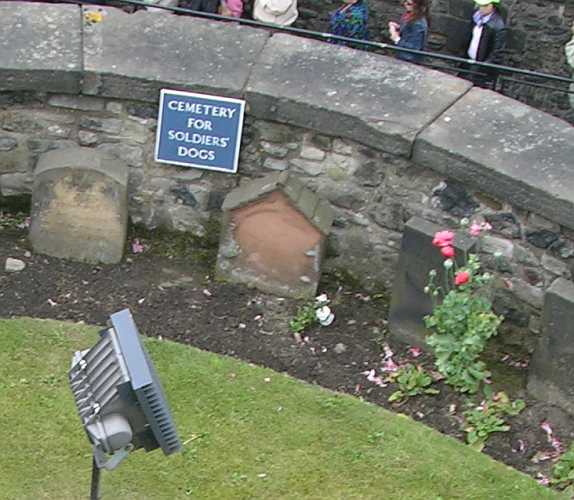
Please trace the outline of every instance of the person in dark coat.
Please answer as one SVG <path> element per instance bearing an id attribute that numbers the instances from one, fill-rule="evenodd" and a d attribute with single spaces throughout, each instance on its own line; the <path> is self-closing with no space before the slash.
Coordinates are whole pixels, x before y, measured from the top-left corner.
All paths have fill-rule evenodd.
<path id="1" fill-rule="evenodd" d="M 475 0 L 476 8 L 468 27 L 465 44 L 466 50 L 465 56 L 473 61 L 483 62 L 495 64 L 502 64 L 504 59 L 504 50 L 506 42 L 506 29 L 504 20 L 499 9 L 500 0 Z M 491 87 L 495 76 L 495 72 L 472 65 L 468 65 L 464 68 L 481 74 L 471 73 L 462 75 L 477 85 L 483 87 Z"/>

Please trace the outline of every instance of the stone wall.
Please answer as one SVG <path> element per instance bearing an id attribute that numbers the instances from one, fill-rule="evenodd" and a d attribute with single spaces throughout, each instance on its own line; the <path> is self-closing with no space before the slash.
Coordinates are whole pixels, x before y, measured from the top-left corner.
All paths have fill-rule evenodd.
<path id="1" fill-rule="evenodd" d="M 501 4 L 504 8 L 509 29 L 506 64 L 514 67 L 564 76 L 570 78 L 572 73 L 565 61 L 563 46 L 571 39 L 571 27 L 574 20 L 574 2 L 559 0 L 502 0 Z M 432 0 L 432 9 L 431 35 L 428 50 L 463 56 L 460 36 L 469 20 L 474 7 L 473 0 Z M 522 85 L 506 84 L 505 94 L 574 122 L 574 113 L 568 103 L 567 94 L 537 89 Z M 368 0 L 370 14 L 369 27 L 371 41 L 389 42 L 387 27 L 389 20 L 399 20 L 402 9 L 398 0 Z M 328 31 L 329 12 L 337 8 L 340 2 L 333 0 L 320 1 L 310 0 L 300 0 L 300 17 L 296 24 L 297 27 L 320 31 Z"/>
<path id="2" fill-rule="evenodd" d="M 372 288 L 391 287 L 404 223 L 414 215 L 451 228 L 463 217 L 483 217 L 493 225 L 494 231 L 483 239 L 483 260 L 498 277 L 495 307 L 508 319 L 506 341 L 532 349 L 535 339 L 530 333 L 538 333 L 544 290 L 558 277 L 570 278 L 574 269 L 574 232 L 534 213 L 521 209 L 402 157 L 367 147 L 351 140 L 330 136 L 296 127 L 250 117 L 246 121 L 240 160 L 240 176 L 235 176 L 156 164 L 153 159 L 157 107 L 153 104 L 104 98 L 53 94 L 38 94 L 30 101 L 18 93 L 3 93 L 5 107 L 0 113 L 1 133 L 0 193 L 4 196 L 30 193 L 33 168 L 39 153 L 79 145 L 111 153 L 129 165 L 129 211 L 132 221 L 151 228 L 164 227 L 201 234 L 210 215 L 219 209 L 225 195 L 243 179 L 258 177 L 267 172 L 288 170 L 297 174 L 306 184 L 330 201 L 337 214 L 329 244 L 327 267 L 344 268 Z"/>
<path id="3" fill-rule="evenodd" d="M 226 194 L 240 182 L 273 171 L 290 170 L 332 203 L 337 215 L 329 245 L 328 266 L 348 269 L 371 288 L 392 284 L 404 223 L 414 215 L 444 226 L 455 226 L 462 217 L 483 217 L 495 227 L 482 246 L 485 266 L 497 275 L 496 309 L 507 317 L 505 341 L 531 351 L 539 328 L 544 291 L 559 277 L 570 279 L 574 270 L 574 128 L 561 120 L 489 91 L 471 88 L 469 82 L 401 61 L 331 45 L 229 24 L 144 13 L 129 15 L 111 9 L 98 25 L 84 23 L 81 10 L 73 6 L 41 6 L 13 4 L 8 9 L 0 4 L 0 34 L 12 30 L 13 51 L 0 51 L 0 195 L 7 196 L 30 192 L 36 160 L 42 152 L 79 145 L 113 154 L 129 165 L 130 218 L 151 228 L 161 226 L 202 234 L 205 220 L 219 209 Z M 160 164 L 153 161 L 158 97 L 161 87 L 245 98 L 247 109 L 238 176 Z"/>

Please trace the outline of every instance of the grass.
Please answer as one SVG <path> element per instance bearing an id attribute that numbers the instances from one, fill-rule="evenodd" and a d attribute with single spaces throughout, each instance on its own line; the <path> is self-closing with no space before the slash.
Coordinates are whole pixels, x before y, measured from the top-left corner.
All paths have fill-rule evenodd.
<path id="1" fill-rule="evenodd" d="M 146 343 L 163 383 L 184 445 L 184 452 L 167 458 L 157 450 L 151 453 L 135 452 L 115 471 L 102 473 L 102 499 L 219 499 L 406 499 L 410 500 L 485 499 L 542 499 L 559 498 L 555 493 L 538 485 L 534 480 L 418 423 L 356 399 L 311 386 L 269 370 L 169 342 L 148 339 Z M 92 452 L 80 424 L 65 376 L 74 350 L 88 348 L 96 339 L 96 330 L 86 326 L 34 320 L 0 320 L 0 498 L 5 500 L 80 499 L 88 498 Z"/>

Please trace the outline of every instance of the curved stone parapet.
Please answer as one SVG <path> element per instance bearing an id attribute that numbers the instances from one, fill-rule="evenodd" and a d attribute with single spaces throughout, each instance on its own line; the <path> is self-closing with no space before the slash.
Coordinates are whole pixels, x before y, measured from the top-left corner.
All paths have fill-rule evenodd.
<path id="1" fill-rule="evenodd" d="M 77 6 L 11 2 L 0 6 L 0 89 L 77 94 L 157 103 L 160 88 L 183 89 L 247 99 L 248 114 L 353 140 L 379 150 L 407 157 L 429 168 L 475 186 L 496 197 L 535 212 L 574 230 L 574 129 L 565 122 L 501 95 L 471 87 L 468 82 L 439 72 L 389 58 L 321 42 L 228 23 L 188 17 L 139 12 L 131 15 L 114 8 L 106 8 L 101 23 L 85 22 L 83 9 Z"/>

